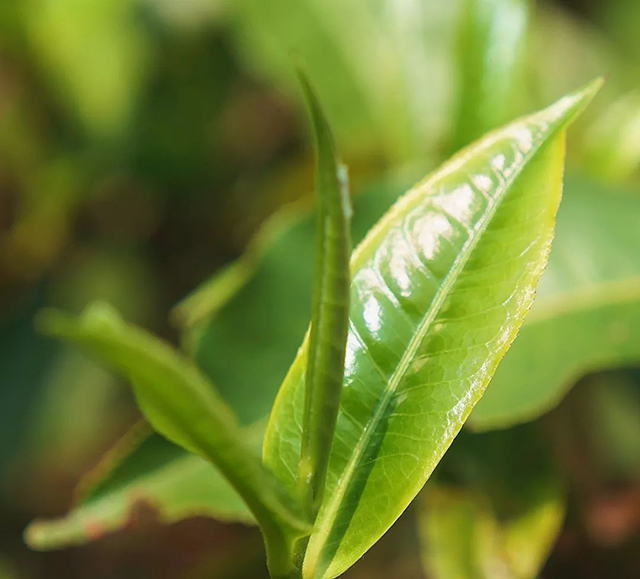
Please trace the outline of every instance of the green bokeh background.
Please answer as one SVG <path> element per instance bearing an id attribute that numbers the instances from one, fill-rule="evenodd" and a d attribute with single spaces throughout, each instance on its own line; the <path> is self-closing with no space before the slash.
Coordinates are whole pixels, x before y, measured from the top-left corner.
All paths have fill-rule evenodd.
<path id="1" fill-rule="evenodd" d="M 374 0 L 365 7 L 358 1 L 212 0 L 1 0 L 0 5 L 0 579 L 265 578 L 261 540 L 256 530 L 197 518 L 165 528 L 146 510 L 136 513 L 136 527 L 88 546 L 49 553 L 33 553 L 22 544 L 22 530 L 33 517 L 65 513 L 78 479 L 139 417 L 126 385 L 69 348 L 41 339 L 33 329 L 34 314 L 50 304 L 76 312 L 93 299 L 109 300 L 128 318 L 177 343 L 180 337 L 166 315 L 172 306 L 211 274 L 241 255 L 258 226 L 281 205 L 311 198 L 314 164 L 302 105 L 290 72 L 297 54 L 305 63 L 331 118 L 356 191 L 390 173 L 424 174 L 479 127 L 456 127 L 461 78 L 456 43 L 464 2 Z M 640 575 L 640 373 L 632 368 L 587 377 L 544 422 L 571 485 L 569 519 L 542 577 L 548 578 L 632 578 Z M 499 108 L 494 123 L 542 105 L 599 73 L 610 74 L 603 104 L 640 88 L 640 2 L 634 0 L 560 0 L 531 3 L 532 16 L 523 66 L 507 108 Z M 587 120 L 572 138 L 587 144 L 569 148 L 569 166 L 605 183 L 617 182 L 639 193 L 640 128 L 626 123 L 628 159 L 615 154 L 621 135 Z M 422 577 L 412 514 L 408 513 L 347 577 Z M 296 296 L 305 305 L 311 296 Z"/>

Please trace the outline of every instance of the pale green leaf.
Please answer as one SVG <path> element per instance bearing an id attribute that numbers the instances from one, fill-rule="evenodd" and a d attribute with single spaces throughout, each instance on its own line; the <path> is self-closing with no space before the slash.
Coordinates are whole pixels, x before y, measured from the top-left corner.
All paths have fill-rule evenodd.
<path id="1" fill-rule="evenodd" d="M 517 340 L 498 370 L 485 395 L 471 415 L 469 423 L 473 428 L 484 430 L 533 419 L 556 405 L 579 378 L 592 371 L 636 363 L 640 360 L 640 263 L 636 257 L 640 252 L 640 198 L 637 194 L 603 188 L 582 179 L 568 179 L 565 198 L 559 212 L 556 239 L 547 270 L 542 278 L 534 306 Z"/>
<path id="2" fill-rule="evenodd" d="M 305 554 L 303 572 L 306 579 L 335 577 L 352 565 L 393 523 L 419 491 L 474 407 L 516 334 L 532 302 L 537 282 L 546 264 L 561 192 L 564 154 L 564 127 L 595 94 L 602 81 L 597 81 L 581 91 L 568 96 L 543 111 L 512 123 L 461 152 L 403 197 L 370 232 L 354 253 L 350 324 L 341 406 L 330 461 L 324 500 Z M 265 440 L 264 459 L 287 487 L 294 490 L 299 459 L 307 348 L 303 345 L 283 384 L 272 413 Z"/>
<path id="3" fill-rule="evenodd" d="M 583 138 L 583 152 L 585 169 L 592 175 L 603 180 L 615 182 L 624 182 L 635 175 L 640 167 L 640 91 L 636 90 L 622 96 L 611 105 L 590 125 Z"/>
<path id="4" fill-rule="evenodd" d="M 56 312 L 48 312 L 41 317 L 42 330 L 78 344 L 94 356 L 116 369 L 131 381 L 140 407 L 153 427 L 172 441 L 212 462 L 220 471 L 247 504 L 252 513 L 259 522 L 267 544 L 268 563 L 275 576 L 284 575 L 290 563 L 290 551 L 295 541 L 307 531 L 307 522 L 298 507 L 268 471 L 264 469 L 259 458 L 249 447 L 232 411 L 219 396 L 210 382 L 187 360 L 166 344 L 142 330 L 127 324 L 109 307 L 99 303 L 89 307 L 84 315 L 77 320 Z"/>
<path id="5" fill-rule="evenodd" d="M 522 87 L 525 42 L 529 15 L 529 0 L 463 0 L 460 12 L 460 25 L 457 56 L 458 74 L 457 98 L 458 102 L 455 114 L 451 148 L 455 151 L 507 121 L 516 112 L 518 89 Z"/>
<path id="6" fill-rule="evenodd" d="M 423 561 L 428 577 L 435 579 L 535 579 L 547 559 L 561 529 L 565 511 L 565 490 L 554 467 L 551 453 L 538 429 L 529 427 L 524 430 L 510 430 L 481 435 L 460 435 L 439 467 L 435 478 L 426 485 L 417 502 Z"/>
<path id="7" fill-rule="evenodd" d="M 254 519 L 244 502 L 212 464 L 197 456 L 187 453 L 155 433 L 140 442 L 124 456 L 114 457 L 109 456 L 87 477 L 102 479 L 99 485 L 77 503 L 67 515 L 58 519 L 33 521 L 25 532 L 25 539 L 30 548 L 47 550 L 87 543 L 123 529 L 135 522 L 136 513 L 143 509 L 151 509 L 160 521 L 168 524 L 193 516 L 210 516 L 220 520 L 251 523 Z M 117 462 L 112 469 L 107 463 L 112 460 Z"/>
<path id="8" fill-rule="evenodd" d="M 134 4 L 129 0 L 27 0 L 22 4 L 26 14 L 27 34 L 37 58 L 43 66 L 48 82 L 62 96 L 69 113 L 77 117 L 91 133 L 100 138 L 120 136 L 130 118 L 140 93 L 148 55 L 148 40 L 135 13 Z"/>

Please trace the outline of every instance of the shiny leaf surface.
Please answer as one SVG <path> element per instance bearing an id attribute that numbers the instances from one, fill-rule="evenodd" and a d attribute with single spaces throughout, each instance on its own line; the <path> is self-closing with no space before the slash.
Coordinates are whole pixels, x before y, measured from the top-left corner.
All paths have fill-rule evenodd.
<path id="1" fill-rule="evenodd" d="M 420 494 L 417 502 L 423 561 L 427 575 L 433 579 L 536 579 L 561 529 L 565 510 L 564 486 L 556 472 L 551 453 L 540 430 L 530 427 L 481 435 L 464 434 L 457 438 L 434 477 Z"/>
<path id="2" fill-rule="evenodd" d="M 471 415 L 469 422 L 474 429 L 491 429 L 533 419 L 556 405 L 576 380 L 591 371 L 625 365 L 640 361 L 640 264 L 636 257 L 640 252 L 640 199 L 637 194 L 611 190 L 580 179 L 568 179 L 564 199 L 559 212 L 557 233 L 547 270 L 542 278 L 532 311 L 516 342 L 503 361 L 485 395 Z"/>
<path id="3" fill-rule="evenodd" d="M 244 285 L 219 309 L 216 297 L 222 290 L 215 287 L 225 286 L 225 280 L 215 277 L 207 284 L 214 294 L 209 301 L 206 285 L 192 295 L 202 295 L 199 303 L 184 301 L 178 308 L 183 319 L 201 319 L 194 329 L 187 328 L 188 341 L 193 356 L 202 370 L 214 380 L 224 398 L 232 407 L 243 424 L 249 425 L 268 416 L 280 386 L 303 338 L 311 316 L 310 296 L 313 288 L 314 245 L 313 241 L 314 221 L 308 208 L 284 207 L 267 221 L 251 244 L 248 256 L 242 256 L 242 267 L 252 269 Z M 406 187 L 406 181 L 387 179 L 355 196 L 352 235 L 355 242 L 360 241 L 373 224 L 381 217 Z M 249 355 L 253 363 L 245 363 Z"/>
<path id="4" fill-rule="evenodd" d="M 305 578 L 335 577 L 352 565 L 393 523 L 420 490 L 482 394 L 525 317 L 547 258 L 562 187 L 565 126 L 591 98 L 602 82 L 597 81 L 583 90 L 562 99 L 550 107 L 493 133 L 459 154 L 398 201 L 360 244 L 352 259 L 352 300 L 344 385 L 324 500 L 306 552 L 303 570 Z M 303 345 L 283 384 L 272 413 L 265 440 L 264 459 L 290 490 L 295 488 L 300 445 L 307 347 Z"/>

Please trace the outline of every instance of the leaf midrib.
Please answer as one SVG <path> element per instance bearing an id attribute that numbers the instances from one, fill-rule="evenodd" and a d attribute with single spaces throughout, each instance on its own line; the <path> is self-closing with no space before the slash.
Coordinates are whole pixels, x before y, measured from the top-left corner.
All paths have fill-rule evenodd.
<path id="1" fill-rule="evenodd" d="M 509 177 L 502 182 L 494 199 L 473 231 L 473 235 L 468 239 L 437 292 L 431 306 L 422 318 L 401 359 L 393 373 L 372 417 L 364 427 L 363 435 L 354 448 L 354 452 L 342 474 L 330 501 L 324 512 L 329 513 L 322 518 L 323 523 L 312 536 L 307 553 L 319 555 L 329 535 L 352 476 L 359 464 L 373 432 L 383 416 L 400 382 L 450 291 L 458 278 L 511 186 L 521 173 L 525 165 L 556 132 L 556 128 L 533 145 L 529 152 L 524 154 Z M 489 149 L 501 137 L 513 130 L 513 125 L 509 131 L 500 131 L 495 134 L 495 138 L 489 142 L 484 142 L 481 151 L 471 149 L 448 166 L 446 170 L 439 172 L 420 186 L 420 190 L 454 170 L 457 165 L 473 154 Z M 478 191 L 474 184 L 470 183 L 474 190 Z M 354 261 L 359 257 L 357 249 Z M 367 238 L 360 245 L 365 246 Z"/>

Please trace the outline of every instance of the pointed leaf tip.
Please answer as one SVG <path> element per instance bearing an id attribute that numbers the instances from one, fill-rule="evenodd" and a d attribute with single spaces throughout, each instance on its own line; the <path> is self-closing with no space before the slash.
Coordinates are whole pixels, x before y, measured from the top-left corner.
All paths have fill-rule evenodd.
<path id="1" fill-rule="evenodd" d="M 53 336 L 67 337 L 72 334 L 77 334 L 81 327 L 88 328 L 110 328 L 123 320 L 115 308 L 105 302 L 97 301 L 88 305 L 83 311 L 78 319 L 65 313 L 52 308 L 46 308 L 37 313 L 35 320 L 35 325 L 38 331 L 46 335 Z"/>
<path id="2" fill-rule="evenodd" d="M 468 146 L 397 201 L 355 250 L 352 260 L 351 311 L 345 376 L 324 499 L 304 556 L 303 575 L 307 579 L 330 579 L 344 572 L 385 533 L 418 493 L 478 401 L 527 314 L 548 256 L 561 193 L 564 164 L 564 130 L 568 122 L 589 102 L 601 84 L 600 79 L 542 111 L 517 120 Z M 307 348 L 301 348 L 280 390 L 268 425 L 263 454 L 265 462 L 289 489 L 295 490 L 301 443 Z"/>
<path id="3" fill-rule="evenodd" d="M 342 388 L 349 316 L 350 260 L 351 250 L 350 227 L 350 209 L 346 171 L 339 160 L 332 131 L 313 88 L 302 70 L 297 70 L 315 134 L 317 164 L 316 187 L 316 246 L 312 317 L 309 342 L 309 356 L 306 370 L 305 409 L 303 420 L 303 434 L 298 471 L 299 493 L 310 515 L 315 516 L 321 502 Z"/>
<path id="4" fill-rule="evenodd" d="M 549 116 L 563 125 L 571 123 L 577 116 L 583 112 L 599 91 L 603 85 L 605 81 L 604 77 L 597 77 L 577 90 L 562 97 L 546 109 L 538 113 L 541 115 Z"/>

